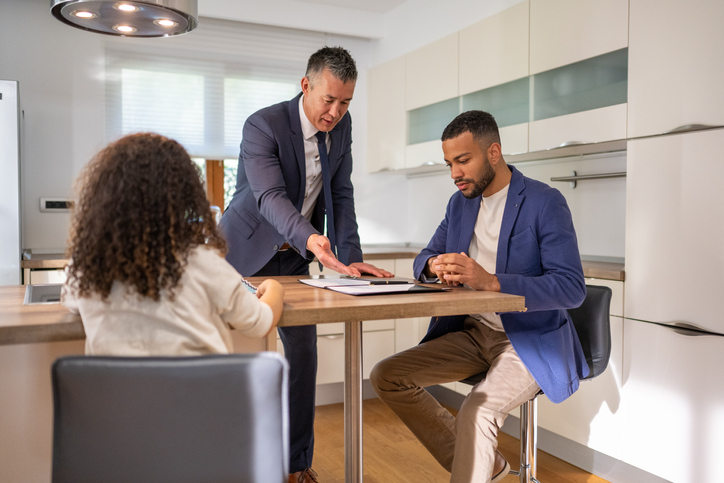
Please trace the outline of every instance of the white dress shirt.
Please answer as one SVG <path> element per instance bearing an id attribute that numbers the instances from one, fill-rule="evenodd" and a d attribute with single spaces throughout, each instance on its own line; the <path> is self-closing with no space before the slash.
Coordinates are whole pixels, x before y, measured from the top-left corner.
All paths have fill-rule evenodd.
<path id="1" fill-rule="evenodd" d="M 323 187 L 321 165 L 316 134 L 318 131 L 308 119 L 304 111 L 303 106 L 304 94 L 299 98 L 299 113 L 304 142 L 306 175 L 305 186 L 305 195 L 301 213 L 307 220 L 311 220 L 312 214 L 318 197 Z M 327 133 L 326 138 L 327 152 L 330 153 L 331 141 L 330 133 Z"/>

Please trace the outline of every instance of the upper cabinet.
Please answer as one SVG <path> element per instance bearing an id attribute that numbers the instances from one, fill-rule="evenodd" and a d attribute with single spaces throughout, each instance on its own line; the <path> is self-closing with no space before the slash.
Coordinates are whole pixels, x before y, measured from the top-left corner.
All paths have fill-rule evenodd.
<path id="1" fill-rule="evenodd" d="M 459 32 L 459 94 L 464 95 L 528 76 L 529 42 L 529 4 L 527 0 L 519 4 L 491 17 L 485 19 Z"/>
<path id="2" fill-rule="evenodd" d="M 530 0 L 530 73 L 534 74 L 624 48 L 628 46 L 628 0 L 604 0 L 592 1 L 570 0 Z M 652 0 L 656 11 L 659 2 Z"/>
<path id="3" fill-rule="evenodd" d="M 529 48 L 529 3 L 527 0 L 460 31 L 459 48 L 459 92 L 462 99 L 461 111 L 476 109 L 488 111 L 495 117 L 500 129 L 501 143 L 503 154 L 528 152 L 529 82 L 528 76 Z"/>
<path id="4" fill-rule="evenodd" d="M 368 75 L 368 102 L 367 169 L 369 173 L 384 170 L 404 169 L 405 163 L 406 128 L 407 123 L 405 97 L 405 57 L 400 57 L 370 69 Z"/>
<path id="5" fill-rule="evenodd" d="M 628 58 L 627 50 L 625 48 L 532 75 L 532 95 L 529 143 L 530 151 L 541 151 L 574 144 L 584 144 L 623 139 L 626 138 Z"/>
<path id="6" fill-rule="evenodd" d="M 665 133 L 677 128 L 693 124 L 724 125 L 724 89 L 720 86 L 724 75 L 724 57 L 721 53 L 724 48 L 724 2 L 708 0 L 693 0 L 685 2 L 662 2 L 658 0 L 631 0 L 630 17 L 628 137 L 635 137 Z"/>
<path id="7" fill-rule="evenodd" d="M 458 32 L 425 46 L 410 53 L 405 56 L 406 66 L 405 84 L 406 88 L 406 110 L 412 110 L 458 96 Z"/>

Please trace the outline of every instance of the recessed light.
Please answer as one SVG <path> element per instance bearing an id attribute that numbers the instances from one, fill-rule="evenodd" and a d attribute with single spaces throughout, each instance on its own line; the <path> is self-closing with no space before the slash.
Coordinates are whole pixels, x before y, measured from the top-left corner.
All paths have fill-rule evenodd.
<path id="1" fill-rule="evenodd" d="M 84 19 L 89 19 L 93 18 L 97 16 L 95 13 L 87 11 L 76 11 L 72 13 L 73 16 Z"/>
<path id="2" fill-rule="evenodd" d="M 112 28 L 115 30 L 122 33 L 131 33 L 136 31 L 137 29 L 131 26 L 127 25 L 117 25 Z"/>
<path id="3" fill-rule="evenodd" d="M 156 24 L 165 27 L 173 27 L 178 25 L 178 23 L 172 20 L 168 19 L 157 19 L 153 21 Z"/>
<path id="4" fill-rule="evenodd" d="M 114 7 L 119 10 L 127 12 L 131 12 L 135 11 L 139 8 L 135 6 L 130 4 L 122 3 L 120 4 L 116 4 Z"/>

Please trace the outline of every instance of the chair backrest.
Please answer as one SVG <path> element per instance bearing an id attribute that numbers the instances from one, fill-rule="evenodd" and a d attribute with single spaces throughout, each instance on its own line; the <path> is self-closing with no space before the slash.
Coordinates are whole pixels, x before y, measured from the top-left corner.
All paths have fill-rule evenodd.
<path id="1" fill-rule="evenodd" d="M 54 404 L 53 483 L 117 482 L 130 483 L 216 483 L 227 482 L 282 483 L 288 477 L 288 365 L 277 353 L 261 353 L 168 358 L 68 357 L 57 359 L 52 369 Z"/>
<path id="2" fill-rule="evenodd" d="M 589 369 L 589 376 L 584 379 L 591 379 L 601 374 L 607 367 L 611 351 L 611 336 L 609 315 L 612 290 L 608 287 L 603 286 L 587 285 L 587 296 L 580 307 L 568 310 L 582 346 Z"/>

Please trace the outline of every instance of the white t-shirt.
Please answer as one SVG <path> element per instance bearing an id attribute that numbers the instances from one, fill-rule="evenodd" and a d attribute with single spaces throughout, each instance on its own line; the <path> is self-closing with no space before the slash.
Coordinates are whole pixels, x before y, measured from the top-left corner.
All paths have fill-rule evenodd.
<path id="1" fill-rule="evenodd" d="M 271 328 L 273 317 L 272 309 L 261 301 L 242 284 L 240 275 L 228 262 L 213 249 L 204 246 L 194 248 L 189 254 L 187 265 L 175 291 L 176 297 L 172 302 L 164 290 L 159 301 L 128 294 L 123 284 L 115 281 L 106 302 L 97 295 L 79 298 L 67 283 L 63 288 L 62 303 L 72 312 L 80 314 L 86 334 L 85 350 L 87 355 L 136 356 L 175 356 L 231 353 L 233 349 L 230 327 L 251 338 L 262 338 Z"/>
<path id="2" fill-rule="evenodd" d="M 303 108 L 303 104 L 304 94 L 299 98 L 299 110 L 300 120 L 304 142 L 306 178 L 305 183 L 305 195 L 301 212 L 302 216 L 310 220 L 318 197 L 322 189 L 323 185 L 318 141 L 316 134 L 318 131 L 308 119 Z M 331 142 L 329 132 L 325 137 L 328 154 L 330 152 Z"/>
<path id="3" fill-rule="evenodd" d="M 507 186 L 489 197 L 481 197 L 481 204 L 468 253 L 469 257 L 472 258 L 490 274 L 496 274 L 496 262 L 499 237 L 509 186 Z M 500 316 L 496 313 L 471 314 L 471 316 L 479 320 L 492 329 L 504 331 Z"/>

